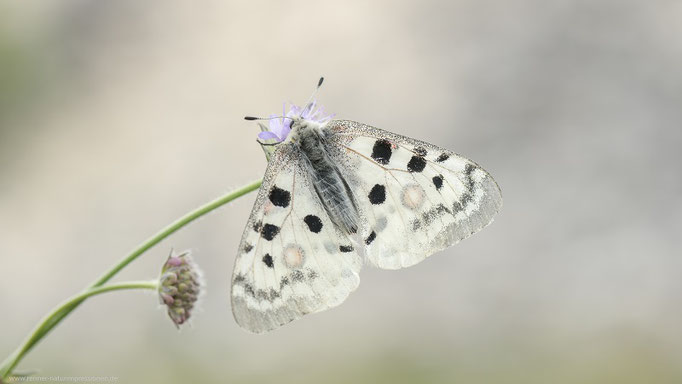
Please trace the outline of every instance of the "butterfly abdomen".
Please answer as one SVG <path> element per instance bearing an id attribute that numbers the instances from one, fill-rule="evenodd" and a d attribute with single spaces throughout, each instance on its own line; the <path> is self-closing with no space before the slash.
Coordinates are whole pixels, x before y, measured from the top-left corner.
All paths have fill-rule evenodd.
<path id="1" fill-rule="evenodd" d="M 345 233 L 352 234 L 358 231 L 360 216 L 354 195 L 347 182 L 341 173 L 338 167 L 332 159 L 327 149 L 327 143 L 324 135 L 321 130 L 315 127 L 303 127 L 299 130 L 296 144 L 300 152 L 303 164 L 313 185 L 320 202 L 336 227 Z"/>

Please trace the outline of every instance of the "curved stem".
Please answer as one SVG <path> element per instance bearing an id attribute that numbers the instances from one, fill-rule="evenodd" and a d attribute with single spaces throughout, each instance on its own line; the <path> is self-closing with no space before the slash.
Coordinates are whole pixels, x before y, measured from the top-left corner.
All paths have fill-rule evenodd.
<path id="1" fill-rule="evenodd" d="M 99 286 L 110 280 L 113 276 L 143 253 L 157 244 L 170 235 L 191 222 L 225 204 L 233 200 L 259 188 L 263 180 L 258 180 L 214 200 L 200 207 L 180 218 L 147 240 L 96 281 L 92 286 Z"/>
<path id="2" fill-rule="evenodd" d="M 105 283 L 109 280 L 122 269 L 142 254 L 181 228 L 200 217 L 235 199 L 255 190 L 260 187 L 262 180 L 258 180 L 229 193 L 201 206 L 178 219 L 144 242 L 92 284 L 91 287 L 96 287 Z M 81 303 L 77 302 L 70 308 L 65 308 L 64 312 L 62 315 L 55 318 L 53 323 L 46 326 L 44 333 L 47 333 L 58 323 Z"/>
<path id="3" fill-rule="evenodd" d="M 48 324 L 52 323 L 54 319 L 62 314 L 64 310 L 71 307 L 76 303 L 80 303 L 90 297 L 107 292 L 119 290 L 142 289 L 156 290 L 158 286 L 158 279 L 151 281 L 137 281 L 117 283 L 90 288 L 70 298 L 52 311 L 43 320 L 34 330 L 21 347 L 16 350 L 10 358 L 3 365 L 0 371 L 0 378 L 6 378 L 11 372 L 17 364 L 29 350 L 31 346 L 41 337 L 41 330 Z"/>
<path id="4" fill-rule="evenodd" d="M 201 206 L 178 219 L 141 244 L 104 274 L 87 289 L 78 295 L 74 296 L 52 313 L 35 329 L 30 338 L 18 349 L 0 365 L 0 380 L 6 378 L 25 354 L 60 322 L 84 301 L 89 296 L 79 297 L 94 289 L 102 286 L 121 270 L 142 254 L 178 230 L 200 217 L 235 199 L 255 190 L 260 187 L 262 180 L 258 180 L 229 193 Z"/>

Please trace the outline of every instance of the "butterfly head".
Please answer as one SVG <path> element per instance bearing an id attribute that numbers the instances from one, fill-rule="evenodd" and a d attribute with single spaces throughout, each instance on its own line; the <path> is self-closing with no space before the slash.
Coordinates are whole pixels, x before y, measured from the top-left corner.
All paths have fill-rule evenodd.
<path id="1" fill-rule="evenodd" d="M 267 118 L 263 118 L 248 116 L 245 117 L 246 120 L 268 120 L 267 126 L 259 121 L 261 131 L 258 136 L 258 141 L 265 153 L 266 157 L 269 161 L 276 145 L 287 142 L 296 141 L 299 132 L 309 128 L 319 129 L 332 119 L 334 115 L 326 113 L 323 107 L 318 105 L 315 98 L 316 94 L 323 82 L 324 78 L 320 78 L 315 91 L 303 107 L 291 104 L 287 112 L 287 103 L 283 103 L 283 110 L 281 115 L 271 115 Z"/>

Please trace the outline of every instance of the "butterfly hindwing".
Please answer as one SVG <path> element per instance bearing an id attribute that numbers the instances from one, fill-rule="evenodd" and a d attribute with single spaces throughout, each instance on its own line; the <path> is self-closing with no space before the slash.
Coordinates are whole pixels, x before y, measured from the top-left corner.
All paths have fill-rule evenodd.
<path id="1" fill-rule="evenodd" d="M 334 228 L 312 187 L 302 163 L 296 158 L 297 154 L 289 152 L 283 146 L 273 153 L 255 204 L 243 235 L 235 265 L 232 282 L 232 304 L 234 317 L 241 326 L 254 332 L 264 332 L 278 327 L 309 313 L 318 312 L 340 304 L 359 284 L 358 273 L 362 263 L 360 257 L 347 237 Z"/>
<path id="2" fill-rule="evenodd" d="M 502 200 L 499 188 L 491 176 L 474 162 L 452 152 L 427 143 L 354 122 L 333 120 L 326 127 L 332 132 L 330 145 L 335 146 L 335 160 L 345 165 L 348 181 L 356 193 L 358 204 L 365 217 L 364 241 L 366 245 L 366 255 L 370 262 L 381 268 L 390 269 L 404 268 L 416 264 L 432 254 L 448 247 L 478 231 L 489 224 L 501 206 Z"/>

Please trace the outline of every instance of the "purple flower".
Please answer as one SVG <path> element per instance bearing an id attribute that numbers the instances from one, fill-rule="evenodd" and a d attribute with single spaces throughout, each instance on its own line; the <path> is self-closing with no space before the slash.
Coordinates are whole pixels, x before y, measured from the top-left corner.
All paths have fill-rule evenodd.
<path id="1" fill-rule="evenodd" d="M 316 122 L 322 124 L 332 119 L 334 115 L 326 115 L 322 106 L 318 107 L 315 99 L 305 108 L 303 108 L 292 104 L 288 112 L 286 112 L 286 103 L 284 103 L 282 116 L 286 116 L 288 118 L 272 118 L 277 116 L 270 114 L 269 127 L 257 136 L 262 140 L 266 140 L 273 139 L 277 142 L 283 142 L 287 137 L 291 130 L 292 119 L 296 117 Z"/>

